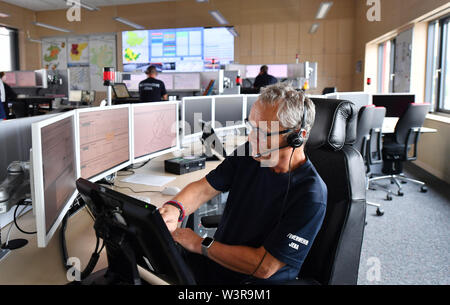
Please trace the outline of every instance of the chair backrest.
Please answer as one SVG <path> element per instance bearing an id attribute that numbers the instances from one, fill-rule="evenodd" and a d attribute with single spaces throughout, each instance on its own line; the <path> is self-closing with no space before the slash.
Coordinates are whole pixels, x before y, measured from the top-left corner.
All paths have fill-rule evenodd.
<path id="1" fill-rule="evenodd" d="M 357 111 L 354 104 L 347 101 L 327 99 L 313 99 L 316 107 L 316 119 L 306 146 L 306 152 L 309 158 L 326 184 L 328 189 L 327 209 L 323 224 L 301 269 L 298 277 L 312 279 L 324 285 L 334 285 L 357 284 L 360 257 L 364 231 L 366 210 L 365 173 L 364 163 L 360 153 L 352 146 L 356 139 Z"/>
<path id="2" fill-rule="evenodd" d="M 365 106 L 360 109 L 358 114 L 357 127 L 357 133 L 356 140 L 354 146 L 361 154 L 365 159 L 367 150 L 367 145 L 370 138 L 370 131 L 372 127 L 372 122 L 374 114 L 375 108 L 372 104 L 368 106 Z"/>
<path id="3" fill-rule="evenodd" d="M 374 164 L 382 162 L 382 131 L 384 120 L 386 113 L 386 107 L 375 107 L 373 116 L 371 129 L 370 134 L 370 140 L 368 150 L 369 160 L 370 164 Z"/>
<path id="4" fill-rule="evenodd" d="M 423 126 L 426 116 L 429 110 L 430 104 L 418 104 L 414 103 L 408 105 L 407 109 L 397 123 L 395 130 L 395 139 L 398 144 L 405 144 L 410 145 L 414 143 L 416 137 L 410 137 L 407 144 L 406 142 L 409 133 L 412 128 L 419 128 Z"/>

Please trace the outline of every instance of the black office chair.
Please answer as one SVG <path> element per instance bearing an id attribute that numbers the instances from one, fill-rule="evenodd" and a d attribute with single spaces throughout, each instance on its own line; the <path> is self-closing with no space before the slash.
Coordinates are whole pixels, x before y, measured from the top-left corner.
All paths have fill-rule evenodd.
<path id="1" fill-rule="evenodd" d="M 335 87 L 326 87 L 328 88 L 324 88 L 322 94 L 323 95 L 330 94 L 328 93 L 333 93 L 337 92 L 337 88 Z"/>
<path id="2" fill-rule="evenodd" d="M 364 162 L 359 152 L 352 147 L 356 137 L 357 112 L 354 104 L 346 101 L 331 99 L 312 99 L 316 106 L 316 120 L 306 147 L 307 154 L 328 187 L 327 211 L 322 226 L 302 267 L 297 281 L 288 284 L 357 285 L 358 273 L 365 221 L 366 209 L 365 175 Z M 220 215 L 209 217 L 202 217 L 202 224 L 206 227 L 216 227 L 220 219 Z"/>
<path id="3" fill-rule="evenodd" d="M 366 169 L 366 189 L 368 189 L 369 184 L 368 180 L 370 172 L 369 144 L 371 140 L 371 132 L 373 124 L 373 120 L 375 112 L 375 107 L 372 105 L 362 107 L 359 111 L 358 115 L 357 128 L 357 133 L 356 140 L 353 147 L 359 151 L 362 156 L 365 163 Z M 377 203 L 367 201 L 367 204 L 371 206 L 377 207 L 376 212 L 377 216 L 383 216 L 385 212 L 381 209 L 381 205 Z"/>
<path id="4" fill-rule="evenodd" d="M 429 109 L 430 104 L 409 104 L 407 109 L 403 115 L 399 120 L 396 126 L 394 134 L 385 137 L 382 150 L 383 160 L 383 167 L 382 171 L 387 176 L 376 177 L 369 180 L 371 182 L 378 181 L 386 179 L 390 179 L 391 183 L 395 183 L 398 188 L 398 195 L 403 196 L 404 194 L 399 180 L 404 183 L 411 182 L 421 185 L 421 192 L 427 192 L 427 188 L 424 182 L 408 178 L 403 173 L 403 163 L 407 161 L 412 161 L 417 160 L 417 148 L 422 126 Z M 412 156 L 408 155 L 413 145 L 414 147 Z"/>

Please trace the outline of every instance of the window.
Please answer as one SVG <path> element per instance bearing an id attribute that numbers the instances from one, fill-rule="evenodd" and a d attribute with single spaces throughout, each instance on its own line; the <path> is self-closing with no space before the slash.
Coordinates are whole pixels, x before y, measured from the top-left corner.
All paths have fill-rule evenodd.
<path id="1" fill-rule="evenodd" d="M 433 111 L 450 113 L 450 36 L 449 34 L 450 16 L 446 17 L 430 23 L 428 29 L 427 63 L 426 88 L 425 94 L 427 101 L 431 102 Z"/>
<path id="2" fill-rule="evenodd" d="M 393 39 L 380 44 L 378 48 L 378 93 L 389 93 L 393 92 L 394 69 L 395 51 L 395 39 Z"/>
<path id="3" fill-rule="evenodd" d="M 18 48 L 18 37 L 17 30 L 12 29 L 4 27 L 0 27 L 0 46 L 1 44 L 0 53 L 0 71 L 10 71 L 19 69 Z"/>

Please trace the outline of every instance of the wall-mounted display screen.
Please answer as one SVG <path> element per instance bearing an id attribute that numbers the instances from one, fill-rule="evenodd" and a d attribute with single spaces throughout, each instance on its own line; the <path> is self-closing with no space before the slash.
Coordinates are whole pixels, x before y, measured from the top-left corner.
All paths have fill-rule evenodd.
<path id="1" fill-rule="evenodd" d="M 162 70 L 170 70 L 179 72 L 186 71 L 187 64 L 191 67 L 196 67 L 197 71 L 190 72 L 198 72 L 220 68 L 220 65 L 228 64 L 234 61 L 234 36 L 229 32 L 227 28 L 186 28 L 151 30 L 127 31 L 122 33 L 122 52 L 124 67 L 124 71 L 134 71 L 142 69 L 150 63 L 161 63 Z"/>

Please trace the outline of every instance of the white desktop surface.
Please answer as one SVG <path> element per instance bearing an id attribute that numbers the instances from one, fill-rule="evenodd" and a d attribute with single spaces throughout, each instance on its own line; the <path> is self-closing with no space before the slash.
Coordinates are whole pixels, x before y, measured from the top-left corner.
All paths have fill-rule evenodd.
<path id="1" fill-rule="evenodd" d="M 398 117 L 386 117 L 384 120 L 382 129 L 382 133 L 385 134 L 391 134 L 395 132 L 395 128 L 397 123 L 399 119 Z M 437 131 L 438 130 L 430 128 L 424 127 L 421 128 L 421 133 L 436 133 Z"/>

